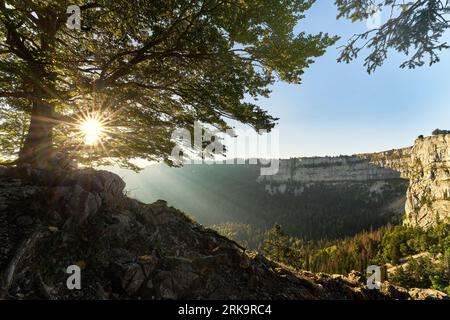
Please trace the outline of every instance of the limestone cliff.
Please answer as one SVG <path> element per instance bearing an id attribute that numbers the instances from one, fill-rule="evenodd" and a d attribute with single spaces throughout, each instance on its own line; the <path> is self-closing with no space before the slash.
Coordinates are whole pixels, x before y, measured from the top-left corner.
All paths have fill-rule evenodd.
<path id="1" fill-rule="evenodd" d="M 258 182 L 264 184 L 267 192 L 272 195 L 281 194 L 289 194 L 299 197 L 299 201 L 302 201 L 300 197 L 307 198 L 310 193 L 319 190 L 328 190 L 329 196 L 336 199 L 335 206 L 341 206 L 343 199 L 339 192 L 346 190 L 345 200 L 349 201 L 353 198 L 353 202 L 362 204 L 361 210 L 369 207 L 373 209 L 371 214 L 383 217 L 384 223 L 398 221 L 404 212 L 404 208 L 407 183 L 402 173 L 396 169 L 402 165 L 400 161 L 390 160 L 393 168 L 373 162 L 373 154 L 361 155 L 330 157 L 295 158 L 280 160 L 280 167 L 277 174 L 269 176 L 259 176 Z M 385 155 L 380 154 L 380 158 L 385 159 Z M 388 152 L 389 155 L 393 158 L 393 152 Z"/>
<path id="2" fill-rule="evenodd" d="M 370 154 L 362 154 L 351 156 L 331 157 L 297 158 L 280 161 L 280 170 L 276 175 L 260 177 L 259 181 L 267 184 L 267 190 L 272 193 L 291 191 L 296 195 L 311 183 L 343 183 L 368 182 L 368 191 L 380 189 L 384 183 L 400 178 L 409 180 L 404 211 L 404 224 L 410 226 L 429 227 L 445 221 L 450 218 L 450 134 L 442 134 L 417 139 L 413 147 L 405 148 Z M 398 203 L 401 199 L 394 199 L 394 203 Z"/>
<path id="3" fill-rule="evenodd" d="M 278 173 L 274 175 L 261 176 L 259 180 L 262 182 L 298 182 L 302 183 L 317 182 L 367 181 L 396 179 L 400 178 L 400 173 L 397 171 L 388 167 L 383 167 L 371 162 L 371 157 L 355 155 L 353 156 L 327 157 L 295 158 L 280 160 L 280 165 Z"/>
<path id="4" fill-rule="evenodd" d="M 426 228 L 434 225 L 439 222 L 446 222 L 450 217 L 450 134 L 445 135 L 438 135 L 416 140 L 411 152 L 409 177 L 410 183 L 407 194 L 407 199 L 405 207 L 405 215 L 404 224 L 412 226 L 418 226 Z"/>
<path id="5" fill-rule="evenodd" d="M 447 222 L 450 217 L 450 134 L 441 134 L 428 137 L 422 137 L 417 139 L 413 147 L 368 155 L 364 157 L 371 159 L 372 163 L 386 168 L 390 168 L 399 171 L 403 177 L 409 180 L 409 186 L 407 192 L 407 197 L 405 207 L 404 224 L 410 226 L 416 226 L 424 228 L 432 227 L 440 222 Z"/>
<path id="6" fill-rule="evenodd" d="M 408 148 L 396 149 L 382 152 L 367 154 L 362 154 L 357 156 L 364 159 L 370 161 L 374 165 L 378 167 L 388 168 L 396 171 L 400 173 L 400 177 L 404 179 L 409 179 L 410 172 L 411 168 L 411 159 L 412 147 L 406 147 Z"/>

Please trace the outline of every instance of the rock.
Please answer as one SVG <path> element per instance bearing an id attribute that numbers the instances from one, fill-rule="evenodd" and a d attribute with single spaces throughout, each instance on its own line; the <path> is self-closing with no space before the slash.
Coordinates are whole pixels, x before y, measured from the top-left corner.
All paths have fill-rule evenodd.
<path id="1" fill-rule="evenodd" d="M 152 255 L 146 255 L 142 256 L 139 256 L 136 261 L 140 264 L 145 276 L 147 279 L 151 277 L 152 273 L 156 270 L 159 263 L 159 259 L 156 257 Z"/>
<path id="2" fill-rule="evenodd" d="M 111 260 L 117 263 L 122 264 L 126 264 L 134 262 L 135 258 L 135 256 L 133 253 L 126 249 L 121 247 L 116 247 L 118 248 L 113 248 L 109 254 L 111 258 Z"/>
<path id="3" fill-rule="evenodd" d="M 34 224 L 35 223 L 34 219 L 30 216 L 26 215 L 25 216 L 21 216 L 17 218 L 16 223 L 19 226 L 29 226 Z"/>
<path id="4" fill-rule="evenodd" d="M 146 283 L 146 276 L 141 266 L 137 263 L 132 263 L 128 264 L 116 264 L 115 267 L 116 270 L 113 276 L 119 284 L 121 289 L 125 291 L 127 295 L 132 296 L 137 293 L 140 288 Z"/>
<path id="5" fill-rule="evenodd" d="M 412 226 L 418 226 L 424 228 L 429 228 L 434 226 L 440 222 L 450 221 L 450 134 L 418 139 L 412 149 L 410 177 L 410 185 L 407 194 L 407 201 L 405 207 L 406 212 L 404 222 L 405 225 Z"/>
<path id="6" fill-rule="evenodd" d="M 12 174 L 28 184 L 38 186 L 51 186 L 55 185 L 58 180 L 60 179 L 59 174 L 62 172 L 58 172 L 50 171 L 45 169 L 32 166 L 28 164 L 24 164 L 14 168 L 14 169 Z"/>
<path id="7" fill-rule="evenodd" d="M 444 293 L 437 290 L 431 289 L 426 289 L 414 288 L 409 290 L 409 294 L 413 300 L 437 300 L 448 299 L 448 296 Z"/>
<path id="8" fill-rule="evenodd" d="M 3 210 L 2 211 L 0 207 L 0 267 L 6 262 L 7 258 L 9 255 L 11 248 L 11 244 L 10 244 L 7 215 L 7 212 Z"/>
<path id="9" fill-rule="evenodd" d="M 119 213 L 111 216 L 111 223 L 104 229 L 104 233 L 113 236 L 117 239 L 123 242 L 131 241 L 133 238 L 137 236 L 143 232 L 144 226 L 131 215 L 124 213 Z"/>
<path id="10" fill-rule="evenodd" d="M 258 177 L 258 181 L 263 182 L 271 182 L 274 184 L 280 184 L 274 193 L 283 193 L 287 186 L 287 181 L 306 183 L 322 182 L 349 181 L 370 181 L 396 179 L 400 178 L 400 173 L 392 169 L 373 164 L 367 155 L 355 155 L 351 156 L 327 157 L 296 158 L 280 160 L 278 173 L 274 175 L 262 175 Z"/>
<path id="11" fill-rule="evenodd" d="M 366 277 L 360 272 L 352 270 L 347 276 L 346 279 L 351 282 L 357 284 L 366 284 Z"/>
<path id="12" fill-rule="evenodd" d="M 251 261 L 247 255 L 245 254 L 244 253 L 241 257 L 240 267 L 244 269 L 247 269 L 251 267 Z"/>
<path id="13" fill-rule="evenodd" d="M 84 169 L 71 172 L 65 179 L 61 184 L 68 185 L 78 185 L 88 192 L 111 195 L 113 197 L 123 197 L 123 191 L 125 187 L 125 183 L 120 177 L 113 173 L 105 170 Z"/>
<path id="14" fill-rule="evenodd" d="M 55 187 L 50 190 L 49 199 L 49 204 L 63 219 L 65 224 L 83 224 L 89 217 L 97 212 L 101 204 L 101 200 L 99 196 L 86 191 L 78 185 L 70 187 Z"/>
<path id="15" fill-rule="evenodd" d="M 173 279 L 171 273 L 167 271 L 162 271 L 157 275 L 156 279 L 158 279 L 159 284 L 158 288 L 159 294 L 160 299 L 171 300 L 176 300 L 178 296 L 175 291 Z"/>
<path id="16" fill-rule="evenodd" d="M 51 154 L 49 158 L 48 168 L 51 170 L 62 170 L 60 171 L 76 170 L 78 166 L 76 162 L 71 159 L 70 158 L 68 154 L 64 152 L 60 152 L 56 151 Z"/>
<path id="17" fill-rule="evenodd" d="M 169 300 L 173 300 L 177 299 L 177 296 L 175 292 L 170 288 L 171 284 L 171 280 L 169 279 L 167 279 L 167 281 L 161 283 L 160 288 L 160 297 L 163 299 Z"/>
<path id="18" fill-rule="evenodd" d="M 191 269 L 189 265 L 180 265 L 172 271 L 170 276 L 172 284 L 172 288 L 173 292 L 176 292 L 178 297 L 184 297 L 191 296 L 194 292 L 200 288 L 204 290 L 205 288 L 201 286 L 197 286 L 197 288 L 193 288 L 194 282 L 200 279 L 200 274 L 194 273 Z"/>
<path id="19" fill-rule="evenodd" d="M 411 298 L 407 290 L 391 284 L 388 282 L 383 282 L 381 285 L 380 292 L 385 295 L 388 299 L 393 300 L 406 300 Z"/>

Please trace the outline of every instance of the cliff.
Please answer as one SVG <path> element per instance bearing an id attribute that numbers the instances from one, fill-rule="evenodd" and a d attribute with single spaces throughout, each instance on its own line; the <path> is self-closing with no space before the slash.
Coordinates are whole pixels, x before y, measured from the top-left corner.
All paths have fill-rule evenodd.
<path id="1" fill-rule="evenodd" d="M 358 155 L 358 157 L 365 159 L 369 161 L 378 167 L 387 168 L 395 171 L 399 173 L 401 178 L 405 179 L 409 179 L 411 167 L 412 146 L 407 148 L 397 149 L 376 153 Z"/>
<path id="2" fill-rule="evenodd" d="M 440 222 L 447 222 L 450 217 L 450 134 L 440 134 L 427 137 L 419 138 L 416 140 L 413 147 L 370 155 L 366 155 L 374 164 L 399 171 L 403 177 L 409 180 L 409 186 L 407 191 L 404 220 L 403 221 L 405 225 L 426 228 L 434 226 Z"/>
<path id="3" fill-rule="evenodd" d="M 279 192 L 284 192 L 289 189 L 288 184 L 297 183 L 297 187 L 289 187 L 293 193 L 297 193 L 312 183 L 350 183 L 365 182 L 369 185 L 367 195 L 381 185 L 375 181 L 386 183 L 399 178 L 409 180 L 404 209 L 404 225 L 427 228 L 435 225 L 439 222 L 446 222 L 450 217 L 450 134 L 441 134 L 417 139 L 412 147 L 383 152 L 340 157 L 297 158 L 280 161 L 280 169 L 277 175 L 260 177 L 259 182 L 268 184 L 267 189 L 270 193 Z M 394 199 L 393 203 L 398 203 L 401 199 Z"/>
<path id="4" fill-rule="evenodd" d="M 280 165 L 278 173 L 274 175 L 262 176 L 259 179 L 260 182 L 297 182 L 301 183 L 320 182 L 364 181 L 399 179 L 401 175 L 399 172 L 388 167 L 383 167 L 371 162 L 372 159 L 368 156 L 356 156 L 326 157 L 300 158 L 293 158 L 284 160 L 280 160 Z"/>
<path id="5" fill-rule="evenodd" d="M 46 171 L 29 167 L 13 168 L 0 167 L 0 274 L 0 298 L 11 299 L 395 299 L 440 298 L 445 297 L 438 292 L 418 289 L 410 291 L 383 282 L 381 290 L 367 290 L 364 275 L 354 272 L 347 276 L 334 276 L 289 270 L 268 260 L 261 255 L 248 251 L 236 243 L 192 221 L 181 212 L 166 205 L 165 201 L 158 201 L 152 204 L 145 204 L 124 195 L 124 182 L 116 175 L 106 171 L 84 170 L 62 170 Z M 81 271 L 81 289 L 68 290 L 66 283 L 69 276 L 65 271 L 69 265 L 76 265 Z"/>
<path id="6" fill-rule="evenodd" d="M 410 183 L 407 194 L 407 199 L 405 207 L 405 217 L 404 222 L 406 225 L 417 226 L 427 228 L 441 222 L 447 222 L 450 218 L 450 134 L 445 135 L 438 135 L 416 140 L 411 152 L 409 177 Z"/>
<path id="7" fill-rule="evenodd" d="M 264 185 L 267 192 L 272 195 L 289 194 L 297 197 L 299 202 L 304 201 L 311 201 L 311 195 L 319 192 L 336 201 L 329 205 L 342 208 L 343 202 L 352 204 L 347 208 L 358 207 L 361 212 L 371 208 L 367 213 L 373 220 L 374 225 L 384 224 L 398 221 L 404 213 L 404 206 L 406 199 L 407 182 L 404 178 L 404 174 L 397 170 L 397 166 L 403 166 L 400 161 L 391 160 L 392 168 L 373 162 L 374 153 L 366 155 L 360 155 L 333 157 L 294 158 L 280 161 L 280 167 L 277 174 L 270 176 L 260 176 L 257 181 Z M 387 154 L 392 155 L 392 151 L 385 155 L 380 153 L 379 157 L 384 159 Z M 352 219 L 357 216 L 354 212 Z"/>

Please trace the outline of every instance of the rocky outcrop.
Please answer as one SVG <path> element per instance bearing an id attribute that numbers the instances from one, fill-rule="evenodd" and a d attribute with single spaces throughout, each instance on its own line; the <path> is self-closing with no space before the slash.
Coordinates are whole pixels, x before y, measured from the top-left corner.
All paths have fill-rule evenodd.
<path id="1" fill-rule="evenodd" d="M 181 212 L 168 206 L 163 200 L 150 204 L 144 204 L 123 195 L 123 183 L 119 177 L 108 172 L 89 170 L 75 170 L 55 177 L 52 172 L 36 171 L 32 168 L 20 168 L 10 169 L 0 168 L 0 227 L 1 239 L 7 239 L 1 243 L 0 268 L 0 297 L 12 299 L 410 299 L 414 297 L 425 298 L 431 296 L 426 293 L 412 295 L 406 290 L 384 283 L 381 290 L 369 290 L 365 285 L 365 276 L 355 272 L 347 276 L 334 276 L 291 270 L 270 261 L 260 254 L 248 251 L 236 243 L 194 222 Z M 69 265 L 77 265 L 81 270 L 81 290 L 69 290 L 66 285 L 68 275 L 65 271 Z"/>
<path id="2" fill-rule="evenodd" d="M 411 167 L 409 175 L 410 184 L 408 189 L 404 223 L 411 226 L 419 226 L 425 228 L 433 226 L 440 222 L 447 222 L 450 218 L 450 134 L 445 135 L 439 135 L 417 139 L 411 153 Z"/>
<path id="3" fill-rule="evenodd" d="M 365 159 L 369 161 L 376 166 L 384 168 L 388 168 L 395 171 L 400 173 L 400 177 L 404 179 L 409 179 L 411 167 L 411 163 L 412 147 L 406 147 L 408 148 L 397 149 L 376 153 L 358 155 L 358 157 Z"/>
<path id="4" fill-rule="evenodd" d="M 447 295 L 437 290 L 431 289 L 427 289 L 411 288 L 408 293 L 413 300 L 438 300 L 447 299 Z"/>
<path id="5" fill-rule="evenodd" d="M 375 164 L 396 170 L 401 172 L 401 176 L 409 180 L 409 186 L 407 192 L 407 197 L 405 207 L 404 224 L 410 226 L 415 226 L 425 228 L 429 228 L 441 222 L 448 222 L 450 218 L 450 134 L 440 134 L 427 137 L 421 137 L 416 140 L 413 147 L 381 153 L 366 155 Z"/>

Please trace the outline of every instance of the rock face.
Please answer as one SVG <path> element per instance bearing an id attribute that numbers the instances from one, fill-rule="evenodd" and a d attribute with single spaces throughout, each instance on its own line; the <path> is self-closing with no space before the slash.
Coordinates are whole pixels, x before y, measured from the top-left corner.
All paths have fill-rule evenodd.
<path id="1" fill-rule="evenodd" d="M 277 192 L 283 193 L 290 188 L 295 193 L 301 192 L 306 184 L 322 182 L 327 183 L 337 183 L 341 182 L 350 183 L 366 181 L 371 184 L 369 191 L 376 189 L 378 184 L 383 181 L 388 182 L 400 178 L 409 180 L 403 219 L 405 225 L 426 228 L 434 226 L 440 222 L 447 222 L 450 217 L 450 134 L 441 134 L 417 139 L 413 147 L 406 148 L 371 154 L 362 154 L 353 156 L 316 158 L 298 158 L 280 161 L 280 169 L 277 175 L 269 176 L 262 176 L 259 182 L 271 184 L 266 189 L 271 193 Z M 393 205 L 401 200 L 400 198 L 393 201 Z M 292 187 L 293 182 L 301 186 Z"/>
<path id="2" fill-rule="evenodd" d="M 73 170 L 62 176 L 53 177 L 51 172 L 33 172 L 33 168 L 11 169 L 0 168 L 0 272 L 0 297 L 14 299 L 397 299 L 428 298 L 431 294 L 422 291 L 411 294 L 406 290 L 384 283 L 381 290 L 369 290 L 365 285 L 365 276 L 354 272 L 348 276 L 333 276 L 285 269 L 260 255 L 246 250 L 236 243 L 192 221 L 181 212 L 167 206 L 163 200 L 150 204 L 144 204 L 125 196 L 120 178 L 114 174 L 91 170 Z M 78 265 L 81 270 L 81 290 L 69 290 L 66 285 L 68 275 L 65 271 L 69 265 Z M 55 181 L 65 182 L 55 185 Z"/>
<path id="3" fill-rule="evenodd" d="M 407 198 L 405 206 L 405 215 L 403 221 L 405 225 L 426 228 L 434 226 L 440 222 L 448 222 L 450 218 L 450 134 L 441 134 L 428 137 L 418 138 L 413 147 L 381 153 L 366 155 L 374 163 L 380 166 L 387 167 L 399 171 L 402 177 L 409 179 L 409 186 L 407 192 Z"/>
<path id="4" fill-rule="evenodd" d="M 382 167 L 372 163 L 370 157 L 354 156 L 328 157 L 300 158 L 295 158 L 284 160 L 280 160 L 280 167 L 278 173 L 273 175 L 262 176 L 258 179 L 262 182 L 266 181 L 271 182 L 288 182 L 286 181 L 306 183 L 321 182 L 363 181 L 384 180 L 396 179 L 400 179 L 400 173 L 388 167 Z"/>
<path id="5" fill-rule="evenodd" d="M 446 222 L 450 217 L 450 134 L 445 135 L 438 135 L 416 140 L 416 141 L 411 153 L 411 168 L 409 173 L 410 185 L 408 189 L 404 223 L 411 226 L 419 226 L 425 228 L 432 226 L 439 222 Z"/>
<path id="6" fill-rule="evenodd" d="M 278 173 L 274 175 L 260 176 L 257 181 L 265 185 L 265 189 L 270 195 L 285 194 L 307 198 L 309 193 L 317 189 L 329 190 L 331 197 L 345 189 L 348 197 L 354 196 L 355 203 L 364 199 L 368 207 L 377 208 L 375 214 L 390 222 L 399 220 L 403 216 L 407 183 L 401 172 L 397 171 L 397 167 L 392 168 L 373 162 L 373 154 L 348 156 L 303 158 L 293 158 L 286 160 L 280 160 L 280 167 Z M 380 158 L 385 159 L 385 155 L 380 155 Z"/>
<path id="7" fill-rule="evenodd" d="M 411 167 L 412 146 L 407 148 L 397 149 L 377 153 L 367 154 L 362 154 L 357 156 L 369 160 L 373 164 L 379 167 L 388 168 L 392 170 L 396 171 L 400 173 L 400 177 L 404 179 L 409 179 Z"/>

